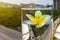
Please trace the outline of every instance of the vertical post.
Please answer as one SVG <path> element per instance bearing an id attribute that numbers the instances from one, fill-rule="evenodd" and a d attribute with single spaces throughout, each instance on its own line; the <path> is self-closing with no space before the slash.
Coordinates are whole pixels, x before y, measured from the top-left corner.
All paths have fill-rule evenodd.
<path id="1" fill-rule="evenodd" d="M 22 19 L 23 21 L 22 12 L 22 8 L 21 11 L 21 28 L 22 26 Z M 23 40 L 23 33 L 22 35 L 22 40 Z"/>
<path id="2" fill-rule="evenodd" d="M 56 10 L 57 8 L 58 10 L 57 5 L 58 7 L 57 0 L 56 1 Z"/>

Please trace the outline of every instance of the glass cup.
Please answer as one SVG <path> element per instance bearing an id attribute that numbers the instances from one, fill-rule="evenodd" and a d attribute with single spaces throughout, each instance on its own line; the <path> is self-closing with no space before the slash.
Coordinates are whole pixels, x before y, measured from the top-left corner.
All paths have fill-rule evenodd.
<path id="1" fill-rule="evenodd" d="M 50 40 L 52 38 L 51 34 L 52 36 L 52 17 L 53 15 L 52 8 L 21 8 L 21 16 L 22 30 L 22 36 L 23 34 L 22 39 L 25 40 Z"/>

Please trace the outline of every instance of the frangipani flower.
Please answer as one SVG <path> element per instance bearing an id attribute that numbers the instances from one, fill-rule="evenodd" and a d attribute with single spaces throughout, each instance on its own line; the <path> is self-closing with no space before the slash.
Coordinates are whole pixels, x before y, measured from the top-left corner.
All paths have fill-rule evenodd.
<path id="1" fill-rule="evenodd" d="M 29 14 L 26 14 L 26 16 L 31 20 L 27 21 L 27 24 L 34 25 L 36 25 L 36 27 L 41 27 L 45 25 L 45 24 L 49 24 L 47 22 L 49 21 L 46 21 L 51 19 L 51 16 L 49 15 L 42 15 L 41 11 L 36 11 L 35 13 L 35 17 Z"/>

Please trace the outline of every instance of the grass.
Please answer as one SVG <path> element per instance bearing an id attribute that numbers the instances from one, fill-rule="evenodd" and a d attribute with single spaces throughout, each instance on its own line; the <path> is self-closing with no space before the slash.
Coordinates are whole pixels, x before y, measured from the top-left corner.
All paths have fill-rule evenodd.
<path id="1" fill-rule="evenodd" d="M 40 28 L 36 28 L 35 26 L 31 26 L 35 36 L 38 37 L 36 36 L 43 35 L 44 31 L 46 31 L 46 30 L 48 27 L 48 25 L 44 25 L 44 26 Z"/>
<path id="2" fill-rule="evenodd" d="M 54 22 L 60 15 L 60 10 L 54 10 L 53 12 L 53 16 Z"/>
<path id="3" fill-rule="evenodd" d="M 17 29 L 17 25 L 18 27 L 21 23 L 20 19 L 21 21 L 21 12 L 19 11 L 22 11 L 18 8 L 10 8 L 4 7 L 6 8 L 0 7 L 0 25 L 5 25 L 5 26 L 13 29 Z"/>

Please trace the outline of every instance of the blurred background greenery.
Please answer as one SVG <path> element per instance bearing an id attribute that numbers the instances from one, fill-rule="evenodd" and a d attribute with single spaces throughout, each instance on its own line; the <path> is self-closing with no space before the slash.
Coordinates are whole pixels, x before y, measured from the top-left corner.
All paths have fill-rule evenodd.
<path id="1" fill-rule="evenodd" d="M 60 10 L 54 10 L 53 13 L 53 19 L 56 20 L 60 15 Z"/>
<path id="2" fill-rule="evenodd" d="M 20 10 L 21 12 L 20 8 L 10 8 L 4 7 L 0 7 L 0 25 L 4 25 L 5 26 L 13 29 L 17 29 L 17 25 L 18 27 L 21 23 L 21 22 L 20 19 L 21 21 L 21 17 L 20 13 L 21 15 Z"/>

